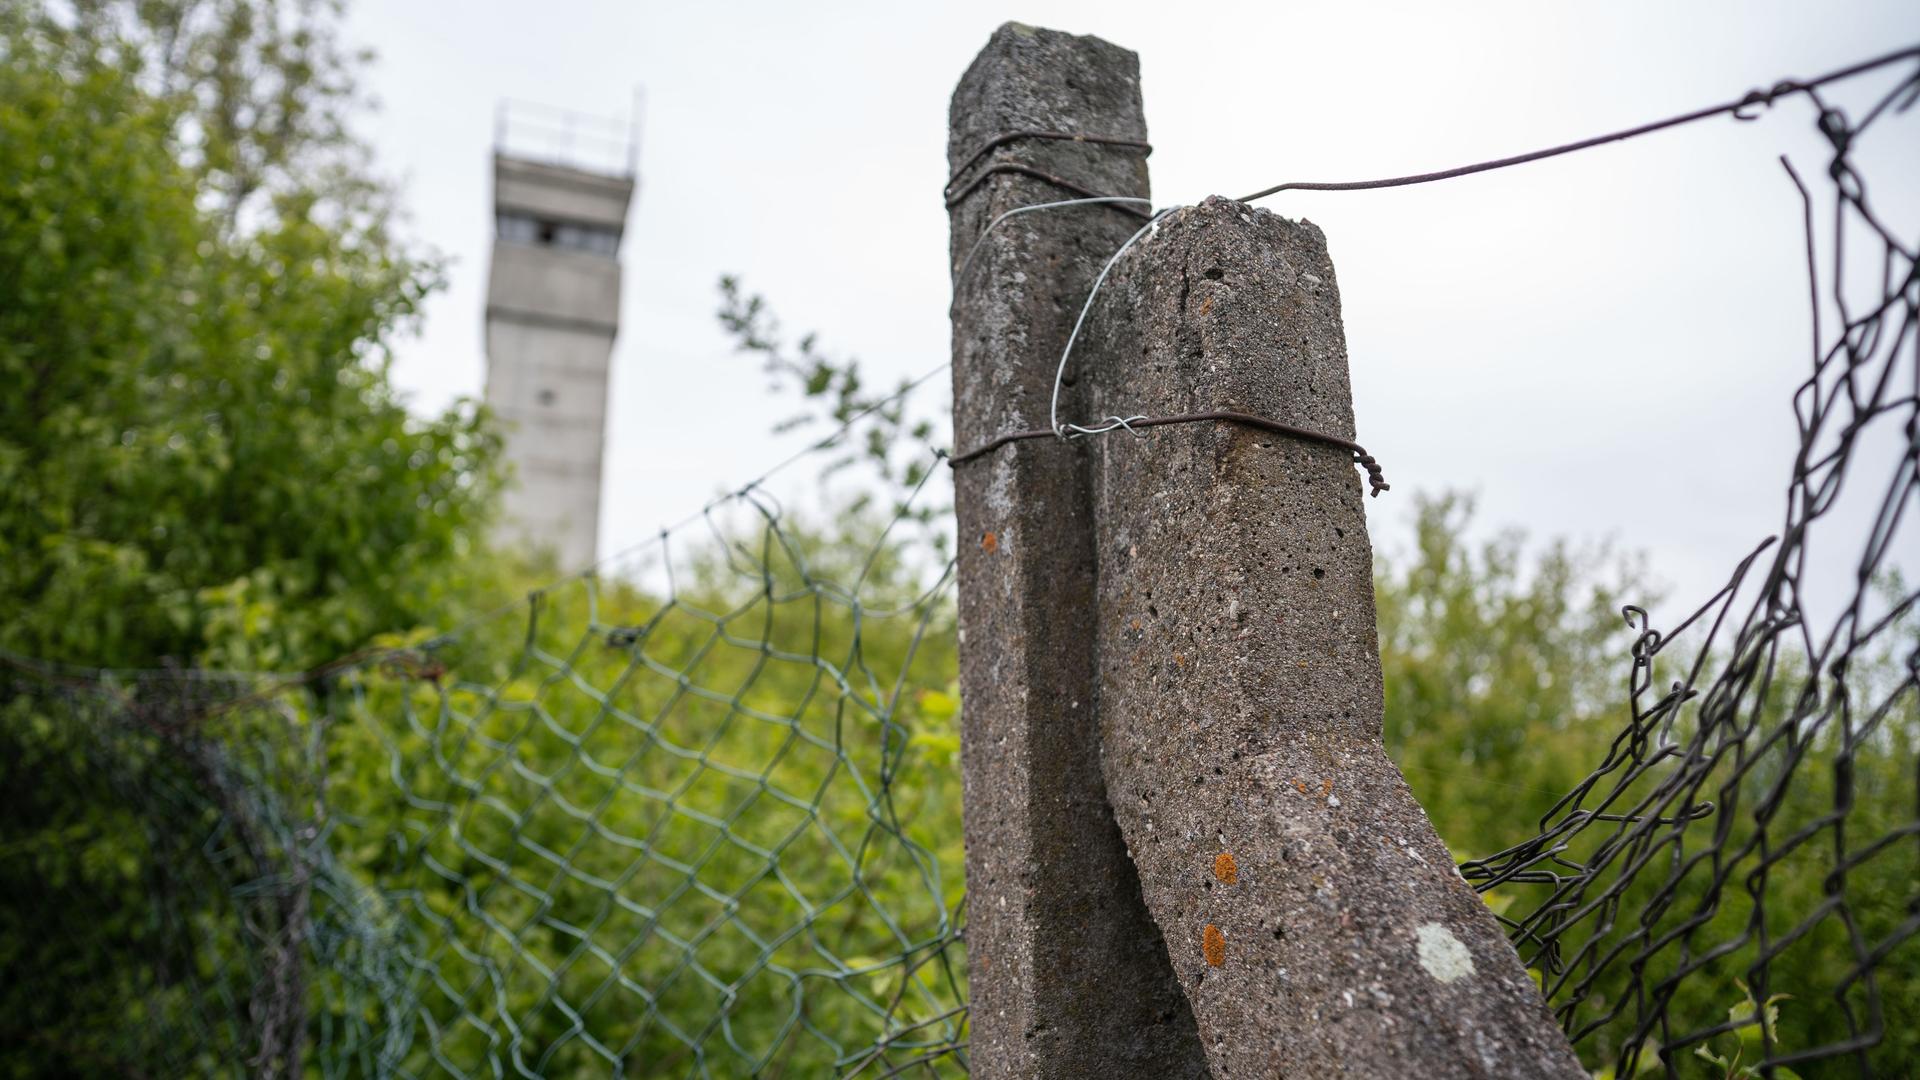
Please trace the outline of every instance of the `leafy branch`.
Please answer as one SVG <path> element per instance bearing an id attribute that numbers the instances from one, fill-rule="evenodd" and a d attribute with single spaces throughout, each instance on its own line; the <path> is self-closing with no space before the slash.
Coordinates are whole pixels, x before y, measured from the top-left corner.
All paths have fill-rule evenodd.
<path id="1" fill-rule="evenodd" d="M 952 514 L 950 502 L 931 499 L 923 489 L 943 447 L 936 422 L 909 409 L 912 383 L 905 379 L 890 388 L 869 387 L 856 359 L 836 357 L 822 350 L 814 332 L 789 341 L 763 296 L 745 292 L 738 277 L 727 275 L 720 278 L 718 320 L 735 341 L 736 351 L 759 357 L 773 394 L 798 396 L 801 409 L 773 425 L 775 435 L 812 427 L 822 429 L 821 450 L 830 452 L 821 474 L 822 480 L 860 465 L 868 469 L 899 519 L 928 527 L 943 554 L 947 545 L 944 528 L 934 528 Z M 872 504 L 877 494 L 869 489 L 856 496 L 852 510 L 858 511 Z"/>

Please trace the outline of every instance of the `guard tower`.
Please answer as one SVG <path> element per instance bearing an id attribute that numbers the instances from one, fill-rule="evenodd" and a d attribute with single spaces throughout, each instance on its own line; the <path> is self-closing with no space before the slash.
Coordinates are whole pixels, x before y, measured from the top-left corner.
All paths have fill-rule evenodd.
<path id="1" fill-rule="evenodd" d="M 505 459 L 514 475 L 505 497 L 505 531 L 510 540 L 554 553 L 565 571 L 590 567 L 596 557 L 609 361 L 618 326 L 621 276 L 619 248 L 635 182 L 635 140 L 625 124 L 509 102 L 498 113 L 494 157 L 495 231 L 485 316 L 487 365 L 486 401 L 506 424 Z"/>

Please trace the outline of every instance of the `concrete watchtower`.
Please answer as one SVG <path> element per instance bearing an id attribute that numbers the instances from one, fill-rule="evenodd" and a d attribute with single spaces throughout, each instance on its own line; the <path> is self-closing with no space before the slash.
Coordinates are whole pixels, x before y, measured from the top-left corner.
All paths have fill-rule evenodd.
<path id="1" fill-rule="evenodd" d="M 618 328 L 621 274 L 618 252 L 635 183 L 635 144 L 622 125 L 566 113 L 544 113 L 517 104 L 501 107 L 494 156 L 495 231 L 485 316 L 488 369 L 485 400 L 506 424 L 505 458 L 514 475 L 505 498 L 505 531 L 510 540 L 555 553 L 565 571 L 584 568 L 595 562 L 610 353 Z"/>

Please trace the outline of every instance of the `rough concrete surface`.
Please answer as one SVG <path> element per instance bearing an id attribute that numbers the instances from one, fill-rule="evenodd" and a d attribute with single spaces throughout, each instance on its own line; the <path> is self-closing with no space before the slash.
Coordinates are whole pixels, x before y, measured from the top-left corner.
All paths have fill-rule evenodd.
<path id="1" fill-rule="evenodd" d="M 1200 423 L 1095 438 L 1092 519 L 1097 539 L 1097 606 L 1069 624 L 1098 634 L 1098 712 L 1106 790 L 1216 1077 L 1573 1077 L 1585 1075 L 1491 914 L 1464 881 L 1381 744 L 1382 688 L 1361 477 L 1345 451 L 1228 424 Z M 1235 409 L 1353 438 L 1354 422 L 1337 288 L 1323 235 L 1314 227 L 1216 197 L 1169 217 L 1115 266 L 1074 363 L 1094 390 L 1076 417 Z"/>
<path id="2" fill-rule="evenodd" d="M 972 1069 L 981 1077 L 1205 1077 L 1197 1035 L 1103 794 L 1094 717 L 1093 553 L 1085 447 L 1038 441 L 1012 445 L 956 471 L 959 564 Z M 1055 359 L 1099 267 L 1139 224 L 1108 206 L 1024 214 L 993 232 L 958 292 L 954 318 L 955 446 L 973 447 L 1002 432 L 1045 426 Z M 956 165 L 1002 131 L 1038 129 L 1145 138 L 1136 56 L 1103 41 L 1009 24 L 997 31 L 958 85 L 952 102 L 949 159 Z M 1107 194 L 1146 195 L 1147 167 L 1138 149 L 1022 138 L 996 153 Z M 1026 176 L 1000 175 L 983 184 L 952 212 L 952 265 L 956 272 L 991 219 L 1011 208 L 1064 198 L 1062 190 Z"/>
<path id="3" fill-rule="evenodd" d="M 507 428 L 502 460 L 514 476 L 504 492 L 502 530 L 530 547 L 551 549 L 561 566 L 571 569 L 593 565 L 597 554 L 608 371 L 618 325 L 622 271 L 618 256 L 514 240 L 503 233 L 495 238 L 491 255 L 486 306 L 487 403 Z M 495 154 L 494 191 L 496 213 L 550 222 L 587 223 L 617 234 L 623 227 L 635 185 L 631 177 L 612 177 Z"/>

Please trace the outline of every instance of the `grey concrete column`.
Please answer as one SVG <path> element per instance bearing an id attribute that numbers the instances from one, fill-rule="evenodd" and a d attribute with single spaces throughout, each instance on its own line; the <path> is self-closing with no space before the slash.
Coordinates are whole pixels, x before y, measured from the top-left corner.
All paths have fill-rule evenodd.
<path id="1" fill-rule="evenodd" d="M 1094 441 L 1101 724 L 1106 787 L 1216 1077 L 1585 1077 L 1491 913 L 1467 885 L 1382 746 L 1382 683 L 1361 476 L 1347 451 L 1222 422 L 1156 428 L 1142 440 L 1117 432 Z M 1084 416 L 1241 411 L 1352 439 L 1354 422 L 1337 286 L 1320 230 L 1217 197 L 1171 216 L 1115 266 L 1074 363 L 1095 390 Z"/>
<path id="2" fill-rule="evenodd" d="M 956 469 L 971 1022 L 971 1064 L 980 1077 L 1150 1077 L 1161 1080 L 1207 1074 L 1195 1031 L 1103 794 L 1096 739 L 1092 611 L 1094 568 L 1085 447 L 1046 440 L 1015 444 Z M 1099 267 L 1141 223 L 1111 207 L 1095 206 L 1022 214 L 988 236 L 958 290 L 953 319 L 955 446 L 973 448 L 1004 432 L 1046 426 L 1055 361 Z M 1145 139 L 1135 54 L 1098 40 L 1010 24 L 998 30 L 962 79 L 953 97 L 949 157 L 957 167 L 995 135 L 1029 129 Z M 1027 138 L 1010 141 L 994 154 L 1101 193 L 1146 195 L 1145 154 L 1134 148 Z M 952 209 L 952 264 L 957 273 L 991 220 L 1012 208 L 1072 197 L 1072 193 L 1026 174 L 1000 173 L 988 178 Z"/>

